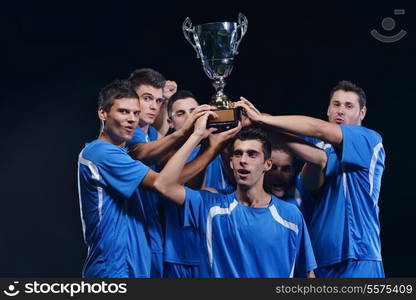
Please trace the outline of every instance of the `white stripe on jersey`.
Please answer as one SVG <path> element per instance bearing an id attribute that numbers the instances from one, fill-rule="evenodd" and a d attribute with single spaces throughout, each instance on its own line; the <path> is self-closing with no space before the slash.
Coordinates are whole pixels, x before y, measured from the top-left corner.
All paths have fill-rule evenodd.
<path id="1" fill-rule="evenodd" d="M 82 211 L 81 191 L 80 188 L 80 160 L 82 157 L 83 150 L 82 150 L 79 155 L 78 166 L 77 178 L 78 182 L 78 191 L 79 197 L 80 215 L 81 219 L 82 227 L 83 232 L 84 240 L 86 240 L 86 227 Z"/>
<path id="2" fill-rule="evenodd" d="M 342 172 L 342 178 L 343 190 L 344 198 L 348 197 L 347 196 L 346 193 L 347 195 L 347 182 L 346 173 L 344 172 Z"/>
<path id="3" fill-rule="evenodd" d="M 278 212 L 274 204 L 269 207 L 269 209 L 273 217 L 277 222 L 281 224 L 285 227 L 293 231 L 294 231 L 297 235 L 299 231 L 298 226 L 297 224 L 290 222 L 282 218 Z M 296 261 L 296 255 L 293 261 L 291 271 L 289 277 L 292 278 L 293 278 L 294 274 L 295 263 Z"/>
<path id="4" fill-rule="evenodd" d="M 369 194 L 370 192 L 370 198 L 373 190 L 374 178 L 374 173 L 377 160 L 379 151 L 383 148 L 383 147 L 382 143 L 378 143 L 373 149 L 373 154 L 370 165 L 369 172 L 369 177 L 370 189 Z"/>
<path id="5" fill-rule="evenodd" d="M 294 231 L 297 235 L 299 231 L 298 226 L 297 224 L 290 222 L 282 218 L 278 212 L 274 204 L 269 207 L 269 209 L 274 219 L 279 223 L 285 227 L 293 231 Z"/>
<path id="6" fill-rule="evenodd" d="M 291 272 L 290 273 L 289 278 L 293 278 L 294 277 L 294 273 L 296 260 L 296 256 L 295 255 L 294 260 L 292 266 Z"/>
<path id="7" fill-rule="evenodd" d="M 332 146 L 331 144 L 327 143 L 323 142 L 325 141 L 321 141 L 317 143 L 314 145 L 323 150 L 324 150 L 328 148 L 331 148 Z"/>
<path id="8" fill-rule="evenodd" d="M 92 174 L 92 179 L 93 179 L 99 183 L 100 177 L 100 175 L 97 167 L 93 162 L 86 159 L 82 157 L 82 155 L 83 151 L 82 151 L 79 156 L 79 165 L 82 164 L 88 167 Z M 102 219 L 102 215 L 103 197 L 103 189 L 97 183 L 98 201 L 98 205 L 99 221 L 103 220 Z M 80 208 L 81 206 L 81 194 L 80 196 Z M 80 186 L 80 182 L 78 182 L 79 187 Z M 82 210 L 81 212 L 81 218 L 82 216 Z M 78 172 L 78 177 L 79 175 L 79 170 Z M 80 194 L 80 189 L 79 192 Z"/>
<path id="9" fill-rule="evenodd" d="M 219 206 L 215 206 L 210 208 L 207 221 L 207 226 L 206 233 L 207 243 L 208 253 L 210 265 L 212 268 L 213 262 L 212 240 L 212 222 L 213 218 L 217 215 L 224 214 L 231 214 L 231 213 L 237 205 L 239 203 L 238 202 L 235 198 L 234 200 L 230 205 L 229 207 L 223 208 Z"/>

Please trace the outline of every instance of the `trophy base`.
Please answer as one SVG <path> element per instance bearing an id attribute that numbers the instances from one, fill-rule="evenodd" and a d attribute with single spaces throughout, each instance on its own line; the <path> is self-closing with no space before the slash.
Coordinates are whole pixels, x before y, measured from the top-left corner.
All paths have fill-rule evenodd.
<path id="1" fill-rule="evenodd" d="M 213 119 L 209 119 L 207 123 L 207 128 L 216 127 L 218 130 L 214 132 L 217 133 L 225 131 L 232 128 L 237 127 L 238 123 L 240 119 L 240 109 L 229 108 L 226 108 L 222 109 L 215 109 L 211 111 L 215 112 L 218 116 L 218 118 Z"/>

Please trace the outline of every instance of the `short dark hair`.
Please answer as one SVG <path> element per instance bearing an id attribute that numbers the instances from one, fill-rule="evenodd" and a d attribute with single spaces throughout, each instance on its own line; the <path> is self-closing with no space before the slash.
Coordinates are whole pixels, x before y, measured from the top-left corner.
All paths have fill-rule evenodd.
<path id="1" fill-rule="evenodd" d="M 193 93 L 187 90 L 179 90 L 170 97 L 168 101 L 167 108 L 168 117 L 170 118 L 172 115 L 172 109 L 173 103 L 179 100 L 187 98 L 192 98 L 196 100 L 196 99 Z"/>
<path id="2" fill-rule="evenodd" d="M 291 152 L 281 144 L 278 142 L 273 142 L 271 147 L 272 151 L 274 150 L 278 150 L 286 153 L 290 156 L 292 160 L 292 164 L 294 165 L 295 161 L 295 157 L 292 152 Z"/>
<path id="3" fill-rule="evenodd" d="M 127 80 L 120 80 L 116 79 L 101 89 L 99 93 L 99 97 L 98 106 L 103 108 L 105 112 L 109 112 L 115 100 L 125 98 L 134 98 L 138 99 L 138 96 L 132 84 Z"/>
<path id="4" fill-rule="evenodd" d="M 237 134 L 232 143 L 232 151 L 236 140 L 246 141 L 244 140 L 257 140 L 261 142 L 264 156 L 265 161 L 266 160 L 271 158 L 271 151 L 272 147 L 270 139 L 267 133 L 262 128 L 251 126 L 243 128 L 238 134 Z"/>
<path id="5" fill-rule="evenodd" d="M 159 89 L 164 87 L 166 80 L 164 76 L 162 74 L 155 70 L 150 68 L 140 68 L 142 69 L 137 69 L 131 73 L 128 79 L 132 84 L 136 90 L 142 85 L 149 85 L 155 88 Z"/>
<path id="6" fill-rule="evenodd" d="M 362 88 L 350 81 L 344 80 L 340 81 L 339 81 L 337 85 L 331 90 L 330 94 L 330 98 L 331 100 L 333 95 L 337 90 L 342 90 L 348 92 L 352 92 L 356 93 L 359 97 L 359 100 L 360 108 L 362 108 L 367 105 L 366 104 L 366 96 L 364 91 Z"/>

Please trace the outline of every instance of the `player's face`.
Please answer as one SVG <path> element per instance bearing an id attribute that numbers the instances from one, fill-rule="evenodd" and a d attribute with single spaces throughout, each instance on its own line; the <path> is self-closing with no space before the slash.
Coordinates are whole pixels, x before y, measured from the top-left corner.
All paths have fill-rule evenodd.
<path id="1" fill-rule="evenodd" d="M 110 109 L 109 112 L 105 112 L 101 107 L 99 110 L 99 118 L 104 122 L 104 126 L 103 131 L 106 137 L 111 142 L 116 145 L 121 145 L 125 143 L 125 141 L 132 139 L 136 126 L 137 127 L 139 120 L 140 106 L 139 102 L 137 98 L 123 98 L 119 99 L 116 99 Z"/>
<path id="2" fill-rule="evenodd" d="M 263 185 L 264 173 L 271 168 L 271 159 L 265 160 L 261 142 L 258 140 L 246 140 L 242 141 L 237 139 L 234 143 L 233 152 L 230 160 L 231 168 L 232 168 L 237 185 L 245 189 L 251 188 L 257 184 Z"/>
<path id="3" fill-rule="evenodd" d="M 174 102 L 172 106 L 172 116 L 171 116 L 169 124 L 170 124 L 170 128 L 175 128 L 173 129 L 177 130 L 181 129 L 191 113 L 198 105 L 197 101 L 193 98 L 183 98 L 185 99 L 180 99 Z"/>
<path id="4" fill-rule="evenodd" d="M 295 175 L 292 156 L 288 153 L 277 149 L 272 150 L 272 166 L 270 170 L 265 174 L 265 184 L 271 191 L 275 195 L 280 198 L 284 197 L 286 192 L 293 182 L 294 173 Z"/>
<path id="5" fill-rule="evenodd" d="M 161 87 L 160 89 L 149 85 L 140 85 L 136 90 L 140 100 L 140 106 L 141 110 L 140 115 L 140 125 L 149 125 L 153 124 L 156 118 L 159 113 L 161 105 L 163 101 L 163 90 Z"/>
<path id="6" fill-rule="evenodd" d="M 327 113 L 328 118 L 329 122 L 334 123 L 341 125 L 360 125 L 365 116 L 366 112 L 366 107 L 360 108 L 359 100 L 359 96 L 354 92 L 341 90 L 337 90 L 333 95 L 330 101 Z"/>

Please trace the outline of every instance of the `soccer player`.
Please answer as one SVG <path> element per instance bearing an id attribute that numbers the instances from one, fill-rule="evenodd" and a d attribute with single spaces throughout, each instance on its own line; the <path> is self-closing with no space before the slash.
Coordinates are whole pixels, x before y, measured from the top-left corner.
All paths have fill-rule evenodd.
<path id="1" fill-rule="evenodd" d="M 236 192 L 229 194 L 218 194 L 207 191 L 190 189 L 181 185 L 177 171 L 182 169 L 188 156 L 201 140 L 206 124 L 202 124 L 205 116 L 197 119 L 194 132 L 187 141 L 168 162 L 155 182 L 155 188 L 162 194 L 182 207 L 184 226 L 192 226 L 198 229 L 204 237 L 205 245 L 208 255 L 211 277 L 292 277 L 295 272 L 300 276 L 308 276 L 316 266 L 307 230 L 301 212 L 293 205 L 285 202 L 266 192 L 263 187 L 264 173 L 271 169 L 271 143 L 260 129 L 246 128 L 239 132 L 233 143 L 230 163 L 237 186 Z"/>
<path id="2" fill-rule="evenodd" d="M 85 242 L 88 248 L 88 254 L 83 271 L 83 277 L 149 277 L 150 273 L 151 248 L 147 233 L 143 204 L 144 200 L 137 191 L 138 186 L 146 185 L 145 178 L 150 168 L 139 161 L 134 160 L 125 152 L 125 143 L 133 137 L 134 131 L 139 121 L 140 106 L 138 97 L 132 85 L 127 81 L 114 81 L 102 89 L 99 96 L 99 103 L 98 116 L 102 123 L 102 128 L 98 138 L 85 146 L 79 155 L 78 168 L 78 183 L 81 217 Z"/>
<path id="3" fill-rule="evenodd" d="M 206 266 L 207 256 L 202 250 L 199 232 L 190 227 L 182 228 L 180 218 L 180 207 L 169 201 L 165 201 L 166 219 L 164 256 L 164 277 L 171 278 L 187 278 L 208 277 Z M 169 126 L 176 131 L 182 129 L 188 118 L 192 118 L 192 114 L 199 105 L 195 97 L 190 91 L 184 90 L 180 90 L 172 95 L 168 102 L 167 107 Z M 193 178 L 191 183 L 186 184 L 193 187 L 210 187 L 222 192 L 235 189 L 233 185 L 229 182 L 223 170 L 221 155 L 217 155 L 213 161 L 206 167 L 204 174 L 199 174 L 198 179 Z M 201 150 L 201 145 L 195 147 L 187 161 L 192 161 Z M 209 135 L 211 139 L 226 139 L 223 133 Z"/>
<path id="4" fill-rule="evenodd" d="M 139 97 L 141 110 L 139 124 L 135 131 L 133 138 L 126 143 L 129 148 L 129 153 L 134 159 L 139 160 L 156 170 L 156 163 L 164 158 L 172 149 L 176 149 L 184 142 L 191 132 L 193 120 L 191 120 L 180 130 L 173 134 L 164 137 L 159 134 L 157 129 L 152 126 L 159 115 L 162 104 L 165 100 L 165 98 L 170 96 L 172 91 L 176 91 L 176 84 L 172 86 L 172 82 L 166 80 L 162 74 L 153 69 L 147 68 L 138 69 L 131 73 L 128 80 L 132 83 Z M 146 217 L 149 227 L 149 233 L 153 253 L 152 260 L 152 277 L 156 277 L 161 278 L 163 274 L 163 234 L 159 211 L 160 202 L 159 195 L 153 191 L 147 190 L 140 190 L 141 196 L 145 199 L 151 199 L 151 201 L 146 201 L 144 208 L 146 212 Z M 170 83 L 171 87 L 166 89 L 166 83 Z"/>
<path id="5" fill-rule="evenodd" d="M 243 98 L 235 106 L 244 108 L 247 115 L 253 123 L 267 125 L 283 131 L 302 136 L 312 137 L 323 141 L 328 144 L 324 150 L 327 156 L 327 161 L 325 166 L 324 183 L 316 185 L 322 187 L 322 196 L 313 203 L 314 207 L 311 222 L 308 226 L 318 265 L 315 273 L 317 277 L 384 277 L 381 253 L 379 213 L 378 201 L 385 158 L 384 150 L 380 134 L 361 125 L 366 113 L 366 97 L 364 92 L 361 88 L 349 81 L 341 81 L 331 90 L 329 106 L 327 112 L 329 122 L 305 116 L 266 116 L 261 114 L 250 102 Z M 310 183 L 314 181 L 312 177 L 302 177 Z"/>

